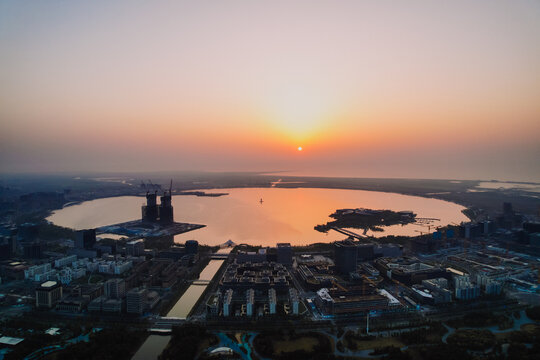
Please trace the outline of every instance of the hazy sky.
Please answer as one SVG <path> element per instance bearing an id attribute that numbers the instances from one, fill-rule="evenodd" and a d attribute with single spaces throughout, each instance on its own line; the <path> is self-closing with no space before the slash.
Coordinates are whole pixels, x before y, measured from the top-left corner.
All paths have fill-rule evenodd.
<path id="1" fill-rule="evenodd" d="M 418 1 L 74 1 L 0 1 L 0 170 L 5 172 L 32 171 L 228 170 L 294 170 L 312 174 L 438 178 L 472 178 L 540 181 L 540 0 Z"/>

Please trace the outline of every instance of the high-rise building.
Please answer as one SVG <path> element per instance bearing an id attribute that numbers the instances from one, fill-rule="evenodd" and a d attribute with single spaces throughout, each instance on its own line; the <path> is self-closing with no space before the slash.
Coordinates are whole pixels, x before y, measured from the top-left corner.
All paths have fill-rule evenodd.
<path id="1" fill-rule="evenodd" d="M 142 314 L 145 309 L 147 293 L 147 290 L 143 288 L 134 288 L 127 292 L 126 299 L 126 311 L 129 313 L 138 314 Z"/>
<path id="2" fill-rule="evenodd" d="M 232 303 L 233 291 L 232 289 L 228 289 L 225 293 L 223 300 L 223 316 L 229 316 L 232 309 L 231 308 Z"/>
<path id="3" fill-rule="evenodd" d="M 39 242 L 33 242 L 35 243 L 30 243 L 24 244 L 23 249 L 23 253 L 26 258 L 38 259 L 42 257 L 42 253 L 46 245 Z"/>
<path id="4" fill-rule="evenodd" d="M 123 279 L 115 278 L 116 279 L 111 279 L 105 282 L 104 287 L 104 292 L 106 297 L 109 298 L 116 299 L 120 299 L 124 297 L 126 293 L 126 287 L 125 282 Z"/>
<path id="5" fill-rule="evenodd" d="M 173 210 L 172 203 L 172 197 L 170 189 L 169 192 L 165 191 L 163 196 L 161 198 L 161 203 L 159 207 L 159 222 L 166 224 L 174 222 Z"/>
<path id="6" fill-rule="evenodd" d="M 142 220 L 149 222 L 159 222 L 165 224 L 169 224 L 174 222 L 174 219 L 172 203 L 172 180 L 171 182 L 171 186 L 168 191 L 166 190 L 164 191 L 163 196 L 160 197 L 161 203 L 159 206 L 157 203 L 157 190 L 153 193 L 147 192 L 146 196 L 147 204 L 142 206 Z"/>
<path id="7" fill-rule="evenodd" d="M 514 215 L 512 204 L 513 203 L 508 202 L 504 202 L 503 205 L 503 212 L 504 216 L 510 217 Z"/>
<path id="8" fill-rule="evenodd" d="M 186 254 L 197 254 L 198 252 L 198 242 L 195 240 L 188 240 L 185 242 L 185 246 Z"/>
<path id="9" fill-rule="evenodd" d="M 153 193 L 147 192 L 146 196 L 147 204 L 142 206 L 142 220 L 144 221 L 155 222 L 158 220 L 158 214 L 157 195 L 157 191 Z"/>
<path id="10" fill-rule="evenodd" d="M 139 256 L 144 255 L 144 251 L 145 247 L 144 244 L 144 240 L 141 239 L 132 241 L 126 243 L 126 254 L 128 255 L 135 256 Z"/>
<path id="11" fill-rule="evenodd" d="M 254 297 L 255 293 L 253 289 L 250 289 L 246 291 L 246 312 L 247 316 L 253 316 L 253 310 L 255 305 L 254 302 Z"/>
<path id="12" fill-rule="evenodd" d="M 80 230 L 76 232 L 75 248 L 82 249 L 92 249 L 93 247 L 96 242 L 96 230 L 94 229 L 87 229 L 83 230 Z"/>
<path id="13" fill-rule="evenodd" d="M 268 292 L 269 310 L 270 314 L 275 314 L 276 312 L 276 308 L 277 298 L 275 289 L 271 288 Z"/>
<path id="14" fill-rule="evenodd" d="M 290 288 L 289 291 L 289 298 L 292 312 L 294 315 L 298 315 L 299 313 L 299 300 L 298 291 L 294 288 Z"/>
<path id="15" fill-rule="evenodd" d="M 292 248 L 290 244 L 291 243 L 278 243 L 277 246 L 277 262 L 285 265 L 288 266 L 292 265 Z"/>
<path id="16" fill-rule="evenodd" d="M 339 241 L 334 243 L 335 258 L 335 262 L 336 268 L 340 273 L 344 274 L 348 274 L 356 271 L 358 252 L 357 245 L 350 239 Z"/>
<path id="17" fill-rule="evenodd" d="M 36 307 L 41 308 L 52 308 L 55 306 L 56 302 L 60 300 L 62 296 L 62 285 L 55 281 L 46 281 L 39 286 L 35 291 L 36 295 Z"/>
<path id="18" fill-rule="evenodd" d="M 358 260 L 362 261 L 366 261 L 374 259 L 375 255 L 375 245 L 373 244 L 359 244 L 357 247 L 358 256 Z"/>

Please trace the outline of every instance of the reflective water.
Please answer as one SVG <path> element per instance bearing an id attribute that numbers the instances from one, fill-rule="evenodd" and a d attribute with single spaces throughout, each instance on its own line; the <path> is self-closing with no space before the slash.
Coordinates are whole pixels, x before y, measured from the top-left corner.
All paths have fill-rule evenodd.
<path id="1" fill-rule="evenodd" d="M 191 310 L 205 290 L 208 285 L 191 285 L 172 308 L 167 315 L 169 317 L 175 317 L 186 318 L 189 314 Z M 154 335 L 150 335 L 135 354 L 132 360 L 152 360 L 156 359 L 166 346 L 171 338 L 170 336 Z M 208 265 L 204 268 L 199 277 L 199 280 L 206 280 L 210 281 L 216 274 L 225 260 L 211 260 Z M 228 253 L 233 249 L 229 248 L 219 249 L 218 253 Z"/>
<path id="2" fill-rule="evenodd" d="M 132 358 L 132 360 L 153 360 L 157 359 L 170 340 L 171 336 L 154 335 L 150 335 L 135 354 Z"/>
<path id="3" fill-rule="evenodd" d="M 342 239 L 343 235 L 333 232 L 326 234 L 315 231 L 314 226 L 329 221 L 328 215 L 340 208 L 354 208 L 361 207 L 373 209 L 408 210 L 414 211 L 420 217 L 438 218 L 442 220 L 434 223 L 435 226 L 468 221 L 461 211 L 465 207 L 452 203 L 435 199 L 389 193 L 367 191 L 332 189 L 239 188 L 235 189 L 218 189 L 213 192 L 229 192 L 227 196 L 215 197 L 173 196 L 174 215 L 176 221 L 205 224 L 206 228 L 176 236 L 174 241 L 181 242 L 190 239 L 195 239 L 204 244 L 214 245 L 223 243 L 230 239 L 237 243 L 245 243 L 261 245 L 274 245 L 279 242 L 289 242 L 294 245 L 307 244 L 315 242 L 329 242 Z M 93 200 L 59 210 L 47 219 L 56 224 L 77 229 L 90 228 L 137 219 L 141 217 L 141 205 L 146 201 L 144 197 L 125 196 Z M 418 235 L 418 230 L 427 230 L 416 225 L 396 226 L 386 227 L 384 233 L 374 233 L 374 236 L 391 235 Z"/>

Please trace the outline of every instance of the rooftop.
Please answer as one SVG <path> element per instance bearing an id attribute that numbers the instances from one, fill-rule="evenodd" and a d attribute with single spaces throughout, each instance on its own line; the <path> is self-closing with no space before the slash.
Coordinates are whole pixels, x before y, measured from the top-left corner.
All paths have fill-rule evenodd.
<path id="1" fill-rule="evenodd" d="M 43 288 L 49 288 L 54 286 L 58 284 L 57 283 L 56 281 L 47 281 L 41 284 L 42 289 Z"/>

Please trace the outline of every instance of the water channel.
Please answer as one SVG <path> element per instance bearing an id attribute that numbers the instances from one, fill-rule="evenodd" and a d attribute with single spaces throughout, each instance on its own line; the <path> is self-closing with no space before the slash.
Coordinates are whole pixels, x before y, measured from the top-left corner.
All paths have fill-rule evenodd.
<path id="1" fill-rule="evenodd" d="M 167 314 L 167 317 L 187 318 L 187 317 L 199 299 L 206 289 L 208 285 L 194 285 L 196 284 L 190 286 Z M 157 359 L 170 340 L 171 336 L 155 335 L 150 335 L 136 353 L 132 359 L 133 360 L 148 360 Z M 207 281 L 211 281 L 217 273 L 225 261 L 223 260 L 210 260 L 209 264 L 200 272 L 199 280 Z M 230 248 L 223 248 L 218 251 L 219 254 L 229 253 L 232 249 Z"/>

